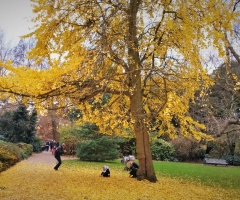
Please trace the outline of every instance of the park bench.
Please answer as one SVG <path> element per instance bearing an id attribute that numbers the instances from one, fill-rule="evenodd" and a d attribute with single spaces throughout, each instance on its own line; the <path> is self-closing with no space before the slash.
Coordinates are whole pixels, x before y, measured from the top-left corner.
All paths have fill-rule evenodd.
<path id="1" fill-rule="evenodd" d="M 204 160 L 204 164 L 209 164 L 217 166 L 218 165 L 223 165 L 228 166 L 228 164 L 226 160 L 225 159 L 221 159 L 209 158 L 205 158 Z"/>

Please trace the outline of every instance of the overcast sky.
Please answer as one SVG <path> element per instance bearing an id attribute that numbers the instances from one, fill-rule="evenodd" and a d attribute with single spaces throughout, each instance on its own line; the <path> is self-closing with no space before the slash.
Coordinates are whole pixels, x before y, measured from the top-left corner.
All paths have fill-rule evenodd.
<path id="1" fill-rule="evenodd" d="M 16 45 L 19 41 L 20 39 L 19 35 L 20 36 L 27 34 L 31 32 L 30 28 L 33 28 L 34 24 L 30 22 L 31 18 L 35 15 L 32 13 L 32 9 L 30 0 L 0 0 L 0 29 L 3 29 L 5 36 L 5 41 L 6 43 L 10 41 L 12 45 Z"/>
<path id="2" fill-rule="evenodd" d="M 3 29 L 5 36 L 6 42 L 11 41 L 12 45 L 16 44 L 20 40 L 19 36 L 21 36 L 30 32 L 29 28 L 33 28 L 33 23 L 30 22 L 31 17 L 33 16 L 32 9 L 30 5 L 31 4 L 30 0 L 0 0 L 0 28 Z"/>

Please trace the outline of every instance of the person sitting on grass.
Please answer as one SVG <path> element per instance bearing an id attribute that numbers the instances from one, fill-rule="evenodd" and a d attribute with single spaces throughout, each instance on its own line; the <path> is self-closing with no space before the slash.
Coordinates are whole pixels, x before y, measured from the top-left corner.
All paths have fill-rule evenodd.
<path id="1" fill-rule="evenodd" d="M 129 177 L 133 178 L 137 178 L 137 171 L 139 167 L 137 163 L 133 162 L 131 162 L 131 164 L 130 171 L 131 169 Z"/>
<path id="2" fill-rule="evenodd" d="M 103 170 L 100 176 L 106 177 L 110 177 L 110 172 L 109 167 L 104 165 L 103 168 Z"/>

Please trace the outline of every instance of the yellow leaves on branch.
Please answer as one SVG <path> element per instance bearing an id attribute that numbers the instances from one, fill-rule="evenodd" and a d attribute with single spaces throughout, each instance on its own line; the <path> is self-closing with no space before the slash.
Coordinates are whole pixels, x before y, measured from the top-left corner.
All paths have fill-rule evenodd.
<path id="1" fill-rule="evenodd" d="M 127 0 L 109 1 L 76 1 L 72 0 L 58 1 L 32 0 L 37 17 L 33 21 L 38 23 L 36 30 L 25 37 L 34 36 L 38 41 L 35 47 L 29 53 L 29 57 L 35 59 L 38 64 L 46 56 L 52 68 L 47 70 L 35 70 L 24 67 L 13 68 L 9 63 L 0 65 L 9 71 L 8 77 L 0 77 L 0 85 L 3 91 L 23 95 L 37 103 L 49 98 L 44 105 L 57 102 L 61 105 L 74 106 L 84 112 L 83 120 L 97 123 L 104 133 L 116 132 L 120 134 L 122 130 L 132 126 L 134 122 L 130 105 L 131 97 L 137 90 L 141 91 L 142 108 L 147 112 L 141 118 L 149 127 L 153 119 L 157 122 L 156 127 L 161 125 L 160 134 L 166 130 L 172 137 L 177 131 L 170 122 L 175 116 L 182 128 L 181 133 L 187 136 L 187 130 L 191 130 L 191 134 L 198 138 L 202 136 L 199 130 L 205 128 L 187 116 L 189 101 L 194 101 L 195 90 L 202 90 L 213 83 L 202 66 L 200 50 L 206 48 L 210 45 L 215 45 L 222 57 L 225 51 L 223 47 L 224 42 L 223 31 L 231 31 L 232 23 L 240 13 L 234 13 L 230 10 L 234 4 L 234 0 L 226 1 L 217 0 L 207 1 L 183 0 L 170 1 L 166 0 L 158 1 L 141 0 L 139 5 L 130 4 Z M 103 104 L 102 99 L 104 93 L 112 94 Z M 131 16 L 137 8 L 136 16 Z M 140 87 L 136 88 L 136 83 L 141 83 Z M 89 100 L 95 98 L 94 102 L 89 103 Z M 55 55 L 55 60 L 51 57 Z"/>

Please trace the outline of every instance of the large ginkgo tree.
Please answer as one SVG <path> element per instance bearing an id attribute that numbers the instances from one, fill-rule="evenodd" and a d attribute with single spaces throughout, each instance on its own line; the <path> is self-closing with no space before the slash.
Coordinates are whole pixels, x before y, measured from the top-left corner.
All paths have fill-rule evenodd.
<path id="1" fill-rule="evenodd" d="M 81 111 L 81 122 L 88 121 L 98 125 L 102 133 L 126 136 L 127 130 L 133 130 L 137 143 L 137 157 L 139 161 L 138 180 L 146 179 L 153 182 L 157 181 L 152 162 L 152 158 L 149 143 L 149 133 L 154 130 L 158 132 L 158 136 L 164 133 L 172 137 L 179 135 L 192 136 L 200 140 L 201 138 L 210 139 L 208 135 L 203 133 L 204 126 L 195 121 L 188 115 L 189 101 L 194 101 L 194 94 L 196 90 L 201 90 L 212 83 L 202 64 L 204 61 L 201 56 L 200 51 L 211 45 L 223 56 L 224 52 L 225 41 L 223 32 L 229 32 L 239 12 L 232 12 L 232 8 L 238 4 L 232 0 L 227 1 L 215 0 L 207 1 L 191 0 L 31 0 L 33 4 L 33 11 L 37 16 L 32 20 L 36 22 L 36 28 L 25 37 L 33 37 L 37 40 L 37 44 L 29 53 L 29 58 L 35 59 L 38 64 L 44 58 L 48 58 L 51 68 L 46 70 L 34 69 L 26 67 L 13 67 L 10 62 L 0 64 L 8 70 L 8 75 L 0 78 L 0 89 L 3 98 L 21 96 L 24 102 L 31 100 L 39 108 L 50 108 L 57 103 L 59 107 L 70 106 Z"/>

